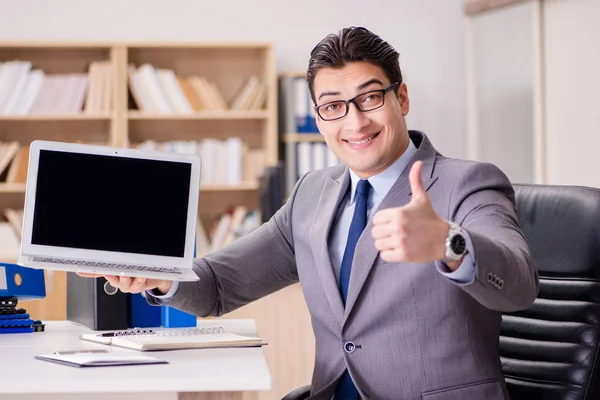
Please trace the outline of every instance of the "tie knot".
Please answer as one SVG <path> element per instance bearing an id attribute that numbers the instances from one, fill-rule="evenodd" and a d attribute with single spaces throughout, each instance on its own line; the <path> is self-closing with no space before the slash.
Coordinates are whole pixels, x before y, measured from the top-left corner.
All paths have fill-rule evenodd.
<path id="1" fill-rule="evenodd" d="M 371 186 L 368 180 L 360 179 L 357 185 L 356 191 L 356 195 L 361 195 L 368 196 L 368 193 Z"/>

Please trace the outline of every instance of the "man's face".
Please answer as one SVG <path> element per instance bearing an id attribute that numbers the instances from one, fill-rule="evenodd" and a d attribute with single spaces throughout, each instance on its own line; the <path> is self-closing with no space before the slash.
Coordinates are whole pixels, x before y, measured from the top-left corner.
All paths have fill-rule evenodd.
<path id="1" fill-rule="evenodd" d="M 383 96 L 383 106 L 373 110 L 364 112 L 359 111 L 353 103 L 348 104 L 348 113 L 343 117 L 335 120 L 327 121 L 316 115 L 317 125 L 328 146 L 338 158 L 359 176 L 365 179 L 382 171 L 392 164 L 405 151 L 409 140 L 405 117 L 409 110 L 409 102 L 406 87 L 403 83 L 398 91 L 396 86 L 385 94 L 379 92 L 357 98 L 356 102 L 365 110 L 378 104 Z M 341 100 L 347 100 L 364 93 L 387 88 L 395 82 L 390 82 L 381 68 L 367 62 L 353 62 L 340 69 L 325 68 L 318 71 L 314 80 L 314 90 L 317 106 L 328 104 L 320 109 L 322 115 L 326 118 L 339 116 L 339 110 L 343 111 L 345 106 L 340 103 L 330 103 Z"/>

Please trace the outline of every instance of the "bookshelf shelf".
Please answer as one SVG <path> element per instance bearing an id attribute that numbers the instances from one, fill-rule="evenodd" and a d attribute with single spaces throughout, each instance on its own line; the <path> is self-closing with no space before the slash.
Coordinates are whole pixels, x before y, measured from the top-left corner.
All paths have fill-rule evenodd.
<path id="1" fill-rule="evenodd" d="M 252 191 L 257 190 L 259 186 L 257 182 L 244 182 L 237 185 L 201 185 L 199 190 L 209 192 L 230 191 Z"/>
<path id="2" fill-rule="evenodd" d="M 0 183 L 0 194 L 5 193 L 23 193 L 24 195 L 26 186 L 24 183 Z"/>
<path id="3" fill-rule="evenodd" d="M 113 117 L 109 114 L 92 114 L 94 115 L 80 113 L 82 114 L 53 114 L 31 115 L 0 115 L 0 121 L 47 121 L 49 122 L 56 121 L 60 122 L 65 121 L 108 121 Z"/>
<path id="4" fill-rule="evenodd" d="M 185 120 L 241 120 L 268 119 L 270 115 L 268 111 L 202 111 L 189 114 L 152 114 L 136 111 L 130 111 L 127 117 L 131 120 L 172 120 L 176 121 Z"/>
<path id="5" fill-rule="evenodd" d="M 290 134 L 284 134 L 284 142 L 290 143 L 303 142 L 325 142 L 324 138 L 321 134 L 315 133 L 317 134 L 303 134 L 294 133 Z"/>

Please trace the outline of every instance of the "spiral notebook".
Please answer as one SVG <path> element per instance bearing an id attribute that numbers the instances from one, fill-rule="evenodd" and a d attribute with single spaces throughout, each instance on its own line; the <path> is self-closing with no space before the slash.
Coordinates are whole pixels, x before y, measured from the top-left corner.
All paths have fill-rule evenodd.
<path id="1" fill-rule="evenodd" d="M 80 335 L 81 340 L 143 351 L 207 348 L 240 347 L 257 347 L 265 344 L 261 338 L 241 335 L 227 332 L 223 327 L 207 327 L 201 328 L 135 329 L 112 332 Z"/>

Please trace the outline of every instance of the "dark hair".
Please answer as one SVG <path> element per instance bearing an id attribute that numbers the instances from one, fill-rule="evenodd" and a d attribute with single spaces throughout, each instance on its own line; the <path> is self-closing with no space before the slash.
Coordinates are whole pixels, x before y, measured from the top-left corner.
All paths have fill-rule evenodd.
<path id="1" fill-rule="evenodd" d="M 323 68 L 342 68 L 348 63 L 362 61 L 371 63 L 382 68 L 391 83 L 397 82 L 402 84 L 402 76 L 399 64 L 399 53 L 388 43 L 364 27 L 349 27 L 343 29 L 336 34 L 329 34 L 312 49 L 306 76 L 312 101 L 316 104 L 314 90 L 314 81 L 316 73 Z"/>

